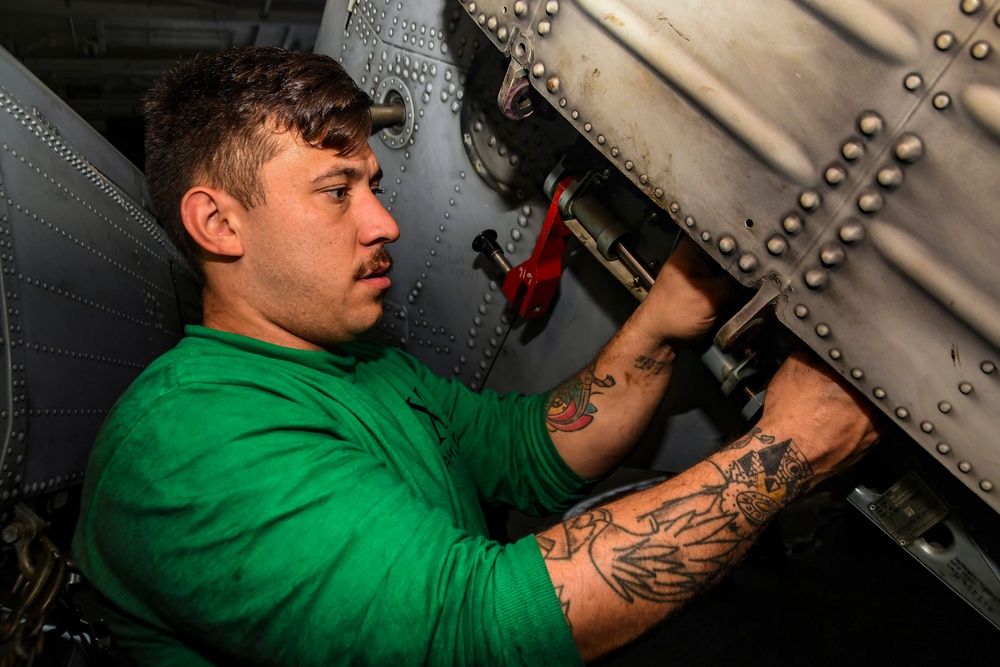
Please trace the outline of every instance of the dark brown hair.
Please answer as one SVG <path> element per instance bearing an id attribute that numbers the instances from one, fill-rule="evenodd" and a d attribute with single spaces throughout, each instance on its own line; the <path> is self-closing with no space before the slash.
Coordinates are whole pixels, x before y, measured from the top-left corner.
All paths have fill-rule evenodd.
<path id="1" fill-rule="evenodd" d="M 250 47 L 202 54 L 169 70 L 145 98 L 146 132 L 146 174 L 153 205 L 172 242 L 186 255 L 201 282 L 204 277 L 197 246 L 184 229 L 180 214 L 180 203 L 186 191 L 200 180 L 233 196 L 248 209 L 264 202 L 265 195 L 259 177 L 261 167 L 276 155 L 277 145 L 273 138 L 275 132 L 293 131 L 314 147 L 337 150 L 350 156 L 364 147 L 371 132 L 370 97 L 359 89 L 340 64 L 328 56 L 288 51 L 274 47 Z"/>

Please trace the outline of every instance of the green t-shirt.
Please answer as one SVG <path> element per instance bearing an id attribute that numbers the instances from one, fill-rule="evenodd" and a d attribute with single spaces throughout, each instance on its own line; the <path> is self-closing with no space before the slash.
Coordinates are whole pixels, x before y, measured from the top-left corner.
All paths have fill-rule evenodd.
<path id="1" fill-rule="evenodd" d="M 401 351 L 363 343 L 344 346 L 342 354 L 295 350 L 201 327 L 189 327 L 181 344 L 152 364 L 117 403 L 99 435 L 87 472 L 74 548 L 81 570 L 105 598 L 108 622 L 123 646 L 141 665 L 489 665 L 577 665 L 581 662 L 533 536 L 505 546 L 489 540 L 478 499 L 537 512 L 561 509 L 581 496 L 585 483 L 558 457 L 544 426 L 544 396 L 474 394 L 456 380 L 441 379 Z"/>

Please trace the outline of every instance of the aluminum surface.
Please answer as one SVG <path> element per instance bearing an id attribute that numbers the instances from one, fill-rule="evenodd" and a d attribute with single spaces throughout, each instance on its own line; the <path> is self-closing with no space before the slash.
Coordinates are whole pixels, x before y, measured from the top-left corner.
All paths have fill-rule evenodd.
<path id="1" fill-rule="evenodd" d="M 775 275 L 785 295 L 777 316 L 996 511 L 1000 509 L 1000 442 L 1000 373 L 1000 233 L 993 190 L 1000 179 L 1000 70 L 996 62 L 1000 33 L 997 2 L 766 0 L 753 4 L 622 0 L 533 1 L 461 0 L 470 20 L 502 52 L 514 33 L 533 88 L 631 181 L 661 206 L 727 270 L 749 287 Z"/>
<path id="2" fill-rule="evenodd" d="M 0 502 L 36 495 L 79 483 L 97 430 L 114 401 L 147 364 L 177 341 L 181 333 L 181 295 L 196 296 L 191 275 L 146 208 L 144 177 L 4 51 L 0 50 L 0 226 L 2 301 L 0 424 L 3 428 L 3 447 L 0 451 Z"/>

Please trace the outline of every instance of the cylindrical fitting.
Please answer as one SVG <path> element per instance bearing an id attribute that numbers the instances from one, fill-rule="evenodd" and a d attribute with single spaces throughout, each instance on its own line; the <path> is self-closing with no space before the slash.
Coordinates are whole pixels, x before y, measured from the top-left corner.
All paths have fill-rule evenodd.
<path id="1" fill-rule="evenodd" d="M 485 230 L 474 238 L 472 246 L 473 250 L 482 253 L 485 257 L 493 262 L 502 270 L 505 276 L 513 267 L 506 258 L 501 247 L 497 242 L 497 234 L 495 230 L 489 229 Z"/>
<path id="2" fill-rule="evenodd" d="M 372 119 L 373 131 L 377 131 L 385 127 L 389 127 L 403 124 L 406 117 L 406 109 L 402 100 L 397 99 L 381 104 L 373 104 L 370 109 Z"/>

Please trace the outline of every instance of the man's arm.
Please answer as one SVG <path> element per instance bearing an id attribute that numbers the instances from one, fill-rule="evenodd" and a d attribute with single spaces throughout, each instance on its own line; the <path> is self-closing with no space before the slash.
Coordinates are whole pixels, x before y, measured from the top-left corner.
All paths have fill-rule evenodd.
<path id="1" fill-rule="evenodd" d="M 634 639 L 679 608 L 738 562 L 767 522 L 787 503 L 855 457 L 874 442 L 876 436 L 867 407 L 821 360 L 795 353 L 782 367 L 769 386 L 764 415 L 758 425 L 743 438 L 666 483 L 593 510 L 538 534 L 537 540 L 575 640 L 585 660 L 594 659 Z"/>
<path id="2" fill-rule="evenodd" d="M 733 283 L 729 276 L 720 272 L 692 241 L 684 237 L 659 274 L 653 288 L 622 328 L 601 351 L 589 366 L 553 390 L 547 404 L 546 421 L 553 443 L 566 463 L 584 478 L 598 478 L 610 472 L 630 451 L 644 431 L 661 400 L 671 377 L 678 346 L 698 338 L 711 328 L 719 305 Z"/>

